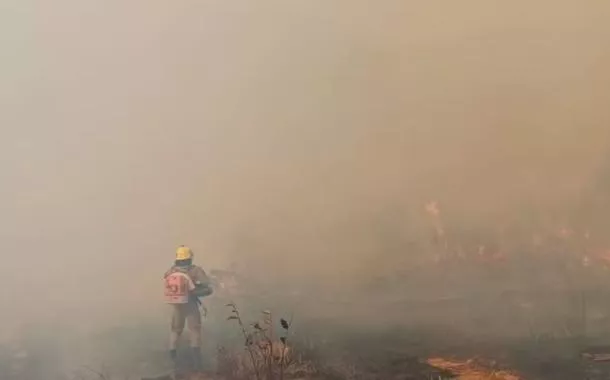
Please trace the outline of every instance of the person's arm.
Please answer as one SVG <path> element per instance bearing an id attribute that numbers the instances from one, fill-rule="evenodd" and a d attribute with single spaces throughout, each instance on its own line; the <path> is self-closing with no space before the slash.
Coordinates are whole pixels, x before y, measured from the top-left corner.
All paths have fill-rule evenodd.
<path id="1" fill-rule="evenodd" d="M 213 293 L 213 289 L 210 280 L 203 269 L 199 267 L 195 267 L 192 272 L 192 278 L 195 285 L 195 289 L 190 293 L 196 297 L 203 297 L 211 295 Z"/>

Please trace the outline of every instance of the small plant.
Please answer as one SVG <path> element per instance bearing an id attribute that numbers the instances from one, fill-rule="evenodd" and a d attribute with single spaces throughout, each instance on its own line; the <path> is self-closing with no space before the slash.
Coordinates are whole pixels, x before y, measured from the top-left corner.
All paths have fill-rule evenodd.
<path id="1" fill-rule="evenodd" d="M 280 380 L 283 380 L 284 374 L 284 370 L 287 363 L 286 357 L 287 347 L 287 339 L 290 328 L 292 324 L 292 316 L 289 322 L 284 319 L 280 319 L 280 324 L 285 333 L 280 337 L 280 341 L 282 344 L 280 360 Z"/>
<path id="2" fill-rule="evenodd" d="M 266 310 L 262 312 L 263 316 L 262 322 L 256 322 L 251 324 L 252 329 L 249 331 L 243 321 L 237 307 L 233 302 L 225 305 L 231 309 L 231 314 L 226 320 L 236 320 L 244 338 L 244 345 L 248 353 L 249 357 L 255 376 L 257 380 L 263 380 L 262 373 L 266 373 L 265 380 L 272 380 L 278 379 L 283 380 L 285 375 L 287 366 L 291 363 L 288 356 L 289 350 L 287 343 L 288 333 L 292 323 L 292 317 L 290 321 L 281 318 L 279 322 L 279 326 L 283 331 L 277 342 L 274 332 L 274 318 L 271 312 Z"/>
<path id="3" fill-rule="evenodd" d="M 255 375 L 257 380 L 261 379 L 259 372 L 259 366 L 257 361 L 255 357 L 254 351 L 252 347 L 253 345 L 253 339 L 252 334 L 247 331 L 244 324 L 238 309 L 234 303 L 230 303 L 225 306 L 232 308 L 231 309 L 232 316 L 231 314 L 226 320 L 236 320 L 242 332 L 244 339 L 244 343 L 245 347 L 249 354 Z"/>

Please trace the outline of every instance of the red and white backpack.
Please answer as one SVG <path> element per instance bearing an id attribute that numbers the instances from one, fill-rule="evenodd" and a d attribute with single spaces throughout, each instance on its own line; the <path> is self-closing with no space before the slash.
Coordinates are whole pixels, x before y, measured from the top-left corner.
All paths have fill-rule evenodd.
<path id="1" fill-rule="evenodd" d="M 189 293 L 195 289 L 195 285 L 191 278 L 186 273 L 179 271 L 173 271 L 164 278 L 165 288 L 165 295 L 166 303 L 171 304 L 185 304 L 189 302 Z"/>

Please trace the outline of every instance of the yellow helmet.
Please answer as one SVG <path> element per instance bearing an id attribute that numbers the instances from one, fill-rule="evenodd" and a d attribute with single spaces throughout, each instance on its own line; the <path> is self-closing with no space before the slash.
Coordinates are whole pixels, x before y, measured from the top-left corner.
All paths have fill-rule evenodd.
<path id="1" fill-rule="evenodd" d="M 192 250 L 188 247 L 187 247 L 183 245 L 179 247 L 178 246 L 176 253 L 176 260 L 186 260 L 191 259 L 193 258 L 193 254 Z"/>

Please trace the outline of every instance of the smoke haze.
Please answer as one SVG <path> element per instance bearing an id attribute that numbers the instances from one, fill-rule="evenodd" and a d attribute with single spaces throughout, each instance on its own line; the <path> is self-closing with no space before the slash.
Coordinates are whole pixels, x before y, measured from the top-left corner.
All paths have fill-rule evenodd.
<path id="1" fill-rule="evenodd" d="M 197 262 L 206 268 L 227 266 L 232 262 L 278 281 L 298 277 L 340 286 L 382 275 L 396 264 L 417 256 L 408 245 L 429 238 L 431 226 L 423 207 L 427 201 L 439 201 L 445 222 L 472 229 L 550 218 L 561 224 L 598 189 L 609 163 L 610 45 L 610 4 L 600 1 L 493 2 L 478 0 L 456 2 L 274 1 L 252 2 L 189 1 L 49 1 L 3 0 L 0 6 L 0 42 L 2 49 L 0 80 L 0 230 L 3 246 L 0 273 L 8 291 L 1 292 L 3 337 L 27 326 L 67 319 L 91 332 L 125 316 L 145 319 L 159 313 L 159 281 L 179 243 L 194 247 Z M 590 228 L 604 231 L 602 220 L 597 220 Z"/>

